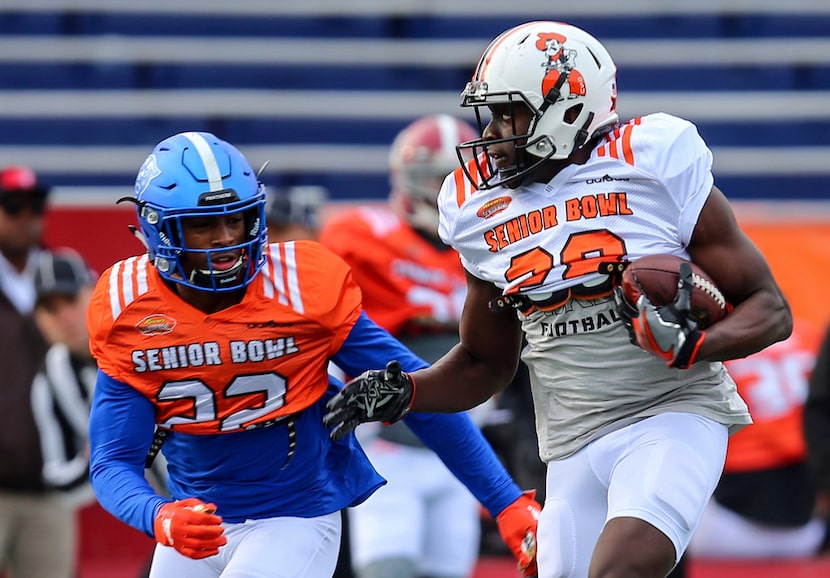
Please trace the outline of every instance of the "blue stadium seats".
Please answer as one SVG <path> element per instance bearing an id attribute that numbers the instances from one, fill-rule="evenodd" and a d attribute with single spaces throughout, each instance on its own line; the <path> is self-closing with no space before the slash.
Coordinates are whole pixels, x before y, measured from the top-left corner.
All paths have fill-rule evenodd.
<path id="1" fill-rule="evenodd" d="M 114 151 L 148 150 L 160 139 L 183 130 L 210 130 L 244 148 L 267 145 L 281 146 L 332 145 L 346 151 L 372 153 L 373 166 L 348 171 L 324 158 L 312 159 L 312 169 L 283 167 L 281 175 L 271 175 L 283 184 L 319 184 L 327 187 L 335 200 L 380 199 L 387 195 L 386 161 L 376 151 L 389 145 L 397 131 L 431 106 L 426 102 L 421 109 L 399 103 L 401 94 L 441 95 L 454 104 L 475 63 L 475 56 L 462 58 L 448 51 L 445 63 L 425 60 L 416 48 L 407 58 L 383 53 L 392 43 L 465 41 L 479 53 L 489 39 L 510 26 L 535 18 L 525 12 L 466 16 L 450 13 L 347 12 L 312 15 L 274 9 L 257 14 L 251 12 L 199 13 L 195 4 L 169 0 L 182 8 L 182 14 L 137 9 L 29 9 L 22 0 L 0 14 L 0 42 L 9 41 L 0 52 L 0 99 L 26 104 L 25 112 L 14 106 L 0 107 L 0 150 L 34 166 L 56 186 L 128 186 L 144 155 L 102 175 L 98 168 L 106 159 L 81 159 L 68 168 L 61 151 L 92 146 Z M 742 95 L 751 114 L 735 120 L 709 113 L 693 119 L 719 159 L 718 150 L 778 150 L 796 147 L 830 147 L 830 111 L 780 118 L 795 105 L 783 98 L 777 110 L 760 107 L 761 97 L 768 93 L 830 95 L 830 11 L 823 0 L 815 0 L 815 13 L 783 14 L 779 11 L 740 14 L 725 9 L 698 13 L 572 14 L 566 19 L 607 41 L 633 47 L 646 40 L 693 41 L 770 40 L 784 48 L 797 39 L 815 39 L 822 54 L 806 53 L 782 59 L 761 51 L 751 59 L 731 59 L 728 53 L 711 62 L 677 50 L 676 61 L 654 61 L 651 54 L 628 54 L 619 65 L 620 108 L 629 99 L 658 92 L 666 95 L 666 106 L 718 94 Z M 807 164 L 793 163 L 790 175 L 759 164 L 757 175 L 729 167 L 728 157 L 717 180 L 732 198 L 830 198 L 823 183 L 830 178 L 830 162 L 824 174 Z M 228 98 L 269 98 L 286 90 L 329 96 L 321 106 L 296 112 L 262 101 L 259 115 L 225 106 L 218 112 L 198 103 L 200 91 L 228 90 Z M 273 63 L 264 54 L 253 54 L 249 63 L 235 53 L 223 59 L 199 55 L 207 47 L 224 46 L 225 40 L 320 40 L 320 46 L 304 45 L 296 54 L 275 54 Z M 191 95 L 194 110 L 134 110 L 136 91 Z M 124 98 L 123 114 L 99 111 L 73 112 L 101 93 L 112 99 Z M 375 98 L 357 113 L 343 103 L 349 95 L 373 94 Z M 37 96 L 66 91 L 64 100 L 36 106 Z M 348 55 L 358 46 L 372 54 L 371 63 Z M 186 39 L 184 43 L 164 45 L 171 38 Z"/>

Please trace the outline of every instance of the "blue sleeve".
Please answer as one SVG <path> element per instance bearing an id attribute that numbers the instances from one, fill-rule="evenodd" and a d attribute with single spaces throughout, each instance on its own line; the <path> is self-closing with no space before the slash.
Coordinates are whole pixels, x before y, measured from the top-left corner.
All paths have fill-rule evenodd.
<path id="1" fill-rule="evenodd" d="M 396 339 L 387 331 L 378 325 L 362 312 L 346 340 L 332 359 L 337 366 L 345 372 L 347 376 L 355 377 L 367 370 L 385 368 L 387 362 L 391 360 L 399 360 L 403 371 L 410 372 L 429 366 L 426 362 L 417 356 Z"/>
<path id="2" fill-rule="evenodd" d="M 457 479 L 461 481 L 494 518 L 505 508 L 521 496 L 522 491 L 506 470 L 481 432 L 473 423 L 466 413 L 441 414 L 413 412 L 407 415 L 403 420 L 424 444 L 437 454 Z"/>
<path id="3" fill-rule="evenodd" d="M 403 420 L 424 444 L 437 454 L 448 468 L 494 517 L 521 495 L 521 490 L 512 479 L 481 432 L 465 413 L 439 414 L 412 412 Z M 356 376 L 366 370 L 384 368 L 388 360 L 397 359 L 404 370 L 408 372 L 427 367 L 427 363 L 415 355 L 363 313 L 338 353 L 333 357 L 333 361 L 348 375 Z"/>
<path id="4" fill-rule="evenodd" d="M 168 500 L 156 494 L 144 477 L 144 464 L 147 451 L 151 443 L 155 427 L 154 410 L 151 403 L 138 392 L 129 386 L 112 378 L 99 370 L 89 419 L 90 449 L 90 479 L 97 498 L 102 507 L 120 520 L 152 537 L 155 514 L 160 505 Z"/>

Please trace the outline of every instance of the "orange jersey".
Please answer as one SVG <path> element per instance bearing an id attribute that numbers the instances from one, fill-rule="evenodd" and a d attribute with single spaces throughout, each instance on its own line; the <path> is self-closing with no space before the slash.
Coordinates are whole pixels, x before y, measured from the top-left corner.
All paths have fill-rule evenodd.
<path id="1" fill-rule="evenodd" d="M 249 286 L 241 303 L 209 315 L 191 306 L 163 281 L 146 255 L 122 260 L 103 273 L 97 285 L 88 312 L 91 350 L 102 372 L 135 388 L 155 405 L 158 425 L 194 435 L 233 432 L 292 414 L 309 407 L 323 395 L 328 385 L 327 359 L 338 350 L 361 314 L 361 292 L 351 277 L 348 265 L 317 242 L 304 241 L 269 245 L 265 267 Z"/>
<path id="2" fill-rule="evenodd" d="M 364 310 L 373 320 L 393 334 L 399 334 L 407 325 L 450 326 L 454 332 L 460 316 L 466 292 L 466 282 L 458 254 L 449 248 L 437 248 L 388 208 L 366 206 L 342 212 L 331 218 L 322 229 L 320 241 L 347 261 L 352 269 L 355 280 L 362 289 Z"/>
<path id="3" fill-rule="evenodd" d="M 809 376 L 812 370 L 820 341 L 820 335 L 813 327 L 797 321 L 793 333 L 789 339 L 775 344 L 746 358 L 727 361 L 726 365 L 737 385 L 740 394 L 749 406 L 754 422 L 732 436 L 729 441 L 726 460 L 725 472 L 730 473 L 779 467 L 805 460 L 806 450 L 802 427 L 803 406 L 806 399 Z"/>

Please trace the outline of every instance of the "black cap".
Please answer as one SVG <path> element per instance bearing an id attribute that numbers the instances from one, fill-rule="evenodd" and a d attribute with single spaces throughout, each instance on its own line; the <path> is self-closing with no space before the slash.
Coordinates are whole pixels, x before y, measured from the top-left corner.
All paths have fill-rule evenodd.
<path id="1" fill-rule="evenodd" d="M 38 265 L 35 276 L 36 299 L 38 303 L 47 298 L 56 295 L 64 295 L 72 298 L 76 297 L 81 288 L 93 284 L 93 277 L 87 265 L 78 253 L 70 249 L 63 249 L 53 252 L 45 251 L 40 254 Z"/>

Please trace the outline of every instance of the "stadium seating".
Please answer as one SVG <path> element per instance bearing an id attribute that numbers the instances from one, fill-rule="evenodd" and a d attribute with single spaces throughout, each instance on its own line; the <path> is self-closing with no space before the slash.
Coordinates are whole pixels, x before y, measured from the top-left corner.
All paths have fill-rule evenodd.
<path id="1" fill-rule="evenodd" d="M 520 12 L 504 3 L 461 1 L 442 9 L 430 3 L 358 0 L 344 8 L 335 2 L 284 3 L 243 0 L 232 3 L 152 0 L 138 3 L 98 0 L 79 2 L 8 0 L 0 14 L 0 159 L 31 164 L 62 191 L 97 190 L 103 195 L 128 190 L 137 167 L 155 142 L 181 130 L 210 130 L 238 145 L 257 164 L 269 159 L 268 185 L 320 184 L 331 190 L 333 200 L 382 199 L 387 194 L 386 148 L 397 131 L 420 114 L 449 111 L 471 118 L 458 107 L 458 95 L 483 47 L 497 32 L 523 21 L 551 17 L 546 1 L 529 0 Z M 830 4 L 822 0 L 793 0 L 784 8 L 771 1 L 759 0 L 751 13 L 741 13 L 739 0 L 703 1 L 698 10 L 681 10 L 669 2 L 616 3 L 610 0 L 596 0 L 554 15 L 586 28 L 607 43 L 619 64 L 620 113 L 631 116 L 664 109 L 695 121 L 715 152 L 718 185 L 733 199 L 826 199 L 830 148 Z"/>

